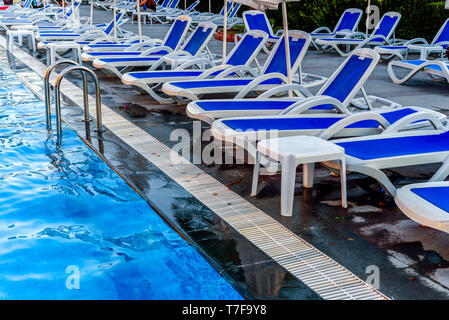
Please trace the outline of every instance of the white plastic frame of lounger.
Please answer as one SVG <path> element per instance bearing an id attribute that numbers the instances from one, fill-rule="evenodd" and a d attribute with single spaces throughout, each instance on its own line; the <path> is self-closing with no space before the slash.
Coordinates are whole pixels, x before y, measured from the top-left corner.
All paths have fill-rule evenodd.
<path id="1" fill-rule="evenodd" d="M 285 83 L 288 81 L 286 76 L 280 73 L 265 73 L 276 53 L 282 41 L 278 41 L 275 46 L 270 55 L 266 61 L 260 76 L 253 78 L 236 78 L 236 77 L 224 79 L 219 75 L 214 79 L 227 80 L 250 80 L 249 84 L 243 86 L 206 87 L 191 89 L 183 89 L 176 86 L 176 82 L 168 82 L 163 85 L 162 91 L 175 99 L 179 102 L 187 102 L 181 98 L 184 98 L 193 101 L 199 100 L 198 95 L 214 93 L 236 93 L 235 98 L 244 98 L 249 92 L 256 91 L 266 91 L 272 88 L 281 85 L 259 84 L 269 79 L 279 79 Z M 289 37 L 294 39 L 297 38 L 305 39 L 305 43 L 303 48 L 294 63 L 291 69 L 293 74 L 300 69 L 300 66 L 303 59 L 310 44 L 311 38 L 309 34 L 303 31 L 295 30 L 289 30 Z M 306 87 L 316 86 L 324 82 L 327 78 L 315 76 L 320 79 L 307 84 L 302 85 Z M 199 84 L 202 81 L 210 81 L 210 79 L 198 80 Z"/>
<path id="2" fill-rule="evenodd" d="M 378 46 L 374 48 L 381 56 L 382 59 L 387 60 L 391 59 L 395 56 L 399 57 L 402 60 L 407 60 L 408 53 L 415 52 L 408 48 L 409 45 L 416 44 L 428 44 L 427 40 L 423 38 L 415 38 L 405 42 L 405 43 L 399 46 L 407 48 L 399 49 L 395 48 L 391 49 L 387 47 Z M 439 41 L 437 44 L 436 42 L 439 38 L 441 34 L 444 30 L 446 26 L 449 22 L 449 17 L 443 24 L 440 28 L 437 33 L 434 37 L 430 44 L 433 45 L 449 45 L 449 41 Z M 383 57 L 387 55 L 389 57 Z"/>
<path id="3" fill-rule="evenodd" d="M 387 44 L 390 44 L 390 39 L 394 34 L 397 26 L 401 19 L 401 14 L 397 12 L 387 12 L 377 24 L 370 36 L 368 36 L 361 32 L 357 32 L 351 33 L 342 38 L 338 38 L 338 41 L 325 41 L 330 38 L 316 39 L 315 42 L 317 45 L 322 46 L 320 50 L 327 51 L 333 49 L 342 56 L 347 56 L 352 51 L 346 52 L 343 51 L 337 46 L 342 45 L 357 45 L 353 50 L 367 46 L 374 45 L 380 45 L 377 41 L 373 44 L 372 40 L 380 38 Z M 387 36 L 379 35 L 375 35 L 375 33 L 380 26 L 383 20 L 386 16 L 393 17 L 398 17 L 394 24 L 391 28 Z M 357 38 L 361 36 L 367 37 L 363 39 Z M 357 39 L 360 41 L 353 41 Z"/>
<path id="4" fill-rule="evenodd" d="M 382 170 L 387 169 L 428 164 L 442 163 L 442 165 L 431 178 L 430 181 L 440 181 L 442 176 L 447 176 L 449 151 L 440 152 L 418 153 L 414 154 L 365 160 L 359 159 L 346 154 L 346 170 L 350 172 L 357 172 L 371 177 L 377 180 L 385 189 L 393 197 L 396 195 L 397 189 Z M 389 138 L 431 135 L 436 135 L 444 133 L 447 129 L 435 113 L 429 111 L 410 115 L 398 121 L 382 133 L 378 135 L 344 139 L 333 140 L 334 143 L 340 143 L 354 141 L 377 140 L 381 143 L 388 143 Z M 421 130 L 405 131 L 399 132 L 414 122 L 421 120 L 429 120 L 433 125 L 436 130 Z M 333 168 L 339 169 L 339 163 L 329 162 L 327 165 Z"/>
<path id="5" fill-rule="evenodd" d="M 140 43 L 130 44 L 130 46 L 125 48 L 122 50 L 97 50 L 94 48 L 90 49 L 89 45 L 83 47 L 83 52 L 81 56 L 83 61 L 92 61 L 96 59 L 99 59 L 111 57 L 111 55 L 100 56 L 98 55 L 91 55 L 90 52 L 94 52 L 103 51 L 109 53 L 113 52 L 117 52 L 117 55 L 114 54 L 112 57 L 117 58 L 121 57 L 125 58 L 130 56 L 127 55 L 120 56 L 119 51 L 128 52 L 126 53 L 135 52 L 140 55 L 143 51 L 148 49 L 147 46 L 153 46 L 157 44 L 163 44 L 157 48 L 161 48 L 168 52 L 174 51 L 171 48 L 164 46 L 173 31 L 177 21 L 182 22 L 187 21 L 186 26 L 183 32 L 179 38 L 175 48 L 178 49 L 185 37 L 189 29 L 191 18 L 185 14 L 181 16 L 177 17 L 175 21 L 170 28 L 162 41 L 159 39 L 153 39 Z"/>
<path id="6" fill-rule="evenodd" d="M 433 81 L 442 81 L 446 80 L 449 84 L 449 61 L 433 60 L 427 60 L 422 63 L 418 65 L 413 64 L 402 61 L 393 61 L 389 62 L 387 69 L 390 77 L 394 84 L 400 84 L 404 83 L 410 79 L 420 71 L 426 72 Z M 394 70 L 394 67 L 409 69 L 409 73 L 402 77 L 397 76 Z M 439 66 L 441 70 L 437 70 L 432 68 L 427 67 L 434 65 Z"/>
<path id="7" fill-rule="evenodd" d="M 146 50 L 140 55 L 134 58 L 159 58 L 145 61 L 125 61 L 126 58 L 123 58 L 123 61 L 113 62 L 109 62 L 99 59 L 93 60 L 92 65 L 96 68 L 110 75 L 114 75 L 122 79 L 123 73 L 117 68 L 141 67 L 143 66 L 148 67 L 155 65 L 160 66 L 166 62 L 162 59 L 165 57 L 176 56 L 180 55 L 193 57 L 190 53 L 184 50 L 196 33 L 201 31 L 201 29 L 205 30 L 210 29 L 210 34 L 206 37 L 201 45 L 198 49 L 195 56 L 201 55 L 204 49 L 207 48 L 208 43 L 215 33 L 217 26 L 210 22 L 201 22 L 195 30 L 183 44 L 179 50 L 170 52 L 170 53 L 163 55 L 149 55 L 153 52 L 159 51 L 158 47 L 153 48 Z"/>
<path id="8" fill-rule="evenodd" d="M 377 135 L 373 137 L 379 137 L 381 132 L 387 128 L 392 128 L 391 130 L 399 126 L 402 129 L 419 129 L 424 127 L 428 127 L 428 123 L 422 123 L 412 124 L 412 122 L 420 120 L 423 118 L 432 120 L 438 127 L 442 127 L 447 118 L 447 116 L 438 112 L 418 107 L 406 107 L 417 111 L 417 112 L 407 116 L 391 125 L 379 114 L 389 112 L 398 111 L 398 108 L 381 108 L 371 111 L 363 111 L 352 114 L 346 109 L 340 110 L 341 114 L 317 114 L 281 115 L 254 117 L 224 118 L 217 120 L 212 123 L 211 131 L 215 139 L 229 143 L 232 143 L 247 151 L 250 159 L 255 159 L 257 153 L 256 144 L 261 139 L 266 139 L 274 136 L 279 137 L 301 135 L 310 135 L 317 136 L 327 139 L 331 138 L 365 136 L 375 134 Z M 273 119 L 296 118 L 335 118 L 333 117 L 342 119 L 326 129 L 310 129 L 290 130 L 258 131 L 250 130 L 244 131 L 232 129 L 224 123 L 226 120 L 241 119 Z M 373 120 L 379 123 L 379 128 L 346 128 L 347 126 L 365 120 Z M 333 98 L 321 96 L 322 97 L 314 97 L 314 103 L 307 106 L 309 107 L 324 104 L 328 104 L 339 105 L 339 101 Z M 411 119 L 410 123 L 407 119 Z"/>
<path id="9" fill-rule="evenodd" d="M 287 114 L 293 109 L 295 113 L 299 113 L 299 110 L 294 107 L 304 99 L 299 97 L 293 100 L 298 101 L 298 102 L 284 110 L 274 109 L 263 109 L 233 110 L 207 111 L 203 109 L 194 101 L 188 104 L 186 110 L 188 116 L 197 119 L 210 123 L 217 119 L 228 117 L 253 116 L 283 114 Z M 315 96 L 321 96 L 324 91 L 331 85 L 352 56 L 358 56 L 362 59 L 369 58 L 373 60 L 369 66 L 353 88 L 349 92 L 346 97 L 341 103 L 342 106 L 347 107 L 358 92 L 362 89 L 364 84 L 376 66 L 380 58 L 378 53 L 371 49 L 365 49 L 367 48 L 354 50 L 328 79 L 318 91 Z M 294 89 L 300 89 L 300 94 L 308 98 L 313 96 L 307 89 L 298 87 L 301 85 L 285 85 L 283 90 L 279 86 L 272 91 L 266 91 L 263 95 L 256 98 L 256 100 L 267 100 L 268 96 Z M 319 110 L 315 111 L 313 110 L 307 109 L 308 112 L 325 112 L 327 111 Z M 285 98 L 279 98 L 276 100 L 285 100 Z M 225 99 L 217 101 L 227 101 Z M 268 99 L 272 101 L 277 99 Z M 333 110 L 329 110 L 331 113 Z"/>
<path id="10" fill-rule="evenodd" d="M 136 87 L 140 91 L 142 90 L 160 103 L 174 103 L 173 99 L 164 97 L 156 91 L 160 88 L 151 88 L 150 85 L 155 84 L 160 84 L 171 81 L 183 80 L 202 79 L 210 77 L 210 75 L 218 71 L 226 72 L 227 74 L 240 72 L 247 73 L 249 72 L 255 75 L 257 74 L 250 66 L 268 39 L 268 34 L 263 31 L 257 30 L 253 30 L 244 35 L 246 36 L 252 36 L 256 38 L 262 37 L 263 39 L 255 49 L 244 65 L 240 65 L 236 66 L 225 63 L 217 66 L 214 62 L 206 58 L 198 58 L 181 65 L 173 71 L 186 71 L 201 72 L 203 74 L 194 76 L 172 77 L 165 76 L 158 78 L 153 77 L 148 79 L 137 78 L 131 75 L 131 73 L 127 73 L 122 76 L 122 83 Z M 204 65 L 209 65 L 212 67 L 208 69 L 187 69 L 197 64 Z M 226 63 L 233 56 L 239 45 L 238 43 L 227 56 Z M 156 65 L 153 65 L 149 71 L 151 72 L 155 72 Z M 166 73 L 171 71 L 162 70 L 162 72 Z M 144 71 L 140 73 L 146 73 Z"/>
<path id="11" fill-rule="evenodd" d="M 449 181 L 439 181 L 435 182 L 419 183 L 407 185 L 398 189 L 395 198 L 395 202 L 399 208 L 405 215 L 419 224 L 449 233 L 449 213 L 430 202 L 424 199 L 412 191 L 412 189 L 416 189 L 438 187 L 449 187 Z"/>
<path id="12" fill-rule="evenodd" d="M 359 13 L 359 17 L 351 30 L 347 29 L 341 30 L 338 32 L 344 35 L 348 34 L 349 33 L 357 31 L 358 27 L 359 24 L 363 14 L 363 10 L 356 8 L 348 8 L 343 12 L 333 30 L 332 32 L 328 27 L 324 26 L 320 27 L 316 29 L 311 32 L 312 39 L 321 38 L 322 38 L 322 36 L 333 38 L 337 33 L 337 31 L 340 25 L 341 24 L 346 13 Z M 319 35 L 322 31 L 323 35 Z"/>

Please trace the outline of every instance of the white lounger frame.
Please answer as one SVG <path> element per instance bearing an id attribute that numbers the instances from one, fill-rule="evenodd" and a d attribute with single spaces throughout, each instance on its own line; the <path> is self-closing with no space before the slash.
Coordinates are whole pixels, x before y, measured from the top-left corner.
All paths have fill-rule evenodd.
<path id="1" fill-rule="evenodd" d="M 395 30 L 401 18 L 401 14 L 397 12 L 387 12 L 377 24 L 370 36 L 368 36 L 362 32 L 356 32 L 348 34 L 342 38 L 338 38 L 339 41 L 326 41 L 326 38 L 322 39 L 316 39 L 315 42 L 319 47 L 320 45 L 320 50 L 327 51 L 334 49 L 338 53 L 342 56 L 348 56 L 352 50 L 343 51 L 337 46 L 342 45 L 346 45 L 348 48 L 352 45 L 356 45 L 355 49 L 362 48 L 366 46 L 378 46 L 380 42 L 372 42 L 372 40 L 380 38 L 387 44 L 392 44 L 390 40 L 392 36 L 394 40 L 394 36 Z M 376 30 L 379 28 L 382 22 L 383 18 L 388 17 L 386 16 L 393 17 L 398 17 L 398 18 L 387 36 L 379 35 L 375 35 Z M 354 42 L 353 39 L 359 39 L 361 42 Z"/>
<path id="2" fill-rule="evenodd" d="M 381 56 L 382 60 L 389 60 L 395 56 L 396 56 L 401 60 L 408 60 L 408 54 L 415 51 L 408 48 L 404 49 L 396 49 L 382 48 L 382 46 L 378 46 L 374 48 Z M 449 45 L 449 41 L 443 41 L 436 43 L 441 34 L 446 26 L 449 22 L 449 17 L 443 24 L 433 39 L 430 44 L 435 45 Z M 405 42 L 405 43 L 399 46 L 406 47 L 410 45 L 417 44 L 428 44 L 427 40 L 423 38 L 415 38 Z"/>
<path id="3" fill-rule="evenodd" d="M 390 77 L 392 81 L 396 84 L 402 84 L 410 79 L 420 71 L 426 72 L 433 81 L 447 81 L 449 84 L 449 61 L 433 60 L 428 60 L 419 65 L 415 65 L 401 61 L 393 61 L 389 62 L 387 69 Z M 403 68 L 411 70 L 405 76 L 401 77 L 395 74 L 394 68 L 396 67 Z M 439 66 L 442 70 L 437 70 L 426 67 L 431 65 L 435 65 Z"/>
<path id="4" fill-rule="evenodd" d="M 98 59 L 93 60 L 92 64 L 95 68 L 100 70 L 109 75 L 114 75 L 121 79 L 125 71 L 126 73 L 130 67 L 150 67 L 154 66 L 158 67 L 164 64 L 165 62 L 164 58 L 175 57 L 179 55 L 193 57 L 189 52 L 183 50 L 185 46 L 189 43 L 194 34 L 192 32 L 188 39 L 183 44 L 179 50 L 173 51 L 169 48 L 171 52 L 163 55 L 151 55 L 151 53 L 161 51 L 160 47 L 156 47 L 145 50 L 138 56 L 135 58 L 146 58 L 144 57 L 159 58 L 154 60 L 142 61 L 130 61 L 108 62 Z M 215 24 L 208 22 L 199 23 L 198 28 L 212 29 L 209 35 L 202 44 L 197 51 L 196 57 L 199 57 L 208 55 L 211 60 L 212 57 L 207 47 L 208 43 L 213 36 L 217 28 Z M 202 53 L 205 49 L 206 53 Z M 119 68 L 124 68 L 121 70 L 117 69 Z"/>
<path id="5" fill-rule="evenodd" d="M 140 43 L 130 44 L 130 46 L 122 50 L 124 52 L 137 52 L 142 53 L 147 50 L 152 48 L 145 48 L 148 46 L 162 45 L 157 47 L 159 51 L 163 50 L 169 52 L 173 51 L 172 49 L 163 45 L 168 39 L 176 22 L 172 24 L 172 25 L 163 40 L 157 39 L 148 39 Z M 112 57 L 108 55 L 102 56 L 97 55 L 93 56 L 89 52 L 97 52 L 102 50 L 95 50 L 93 47 L 91 51 L 88 46 L 84 46 L 82 51 L 88 51 L 82 53 L 82 60 L 91 62 L 97 59 L 108 58 Z M 185 29 L 181 36 L 178 40 L 176 47 L 178 49 L 185 37 L 188 31 L 191 19 L 188 15 L 179 16 L 176 20 L 183 21 L 188 21 Z M 114 55 L 113 58 L 125 58 L 130 56 L 124 55 L 122 56 L 118 55 Z M 107 52 L 115 52 L 120 50 L 108 50 Z"/>
<path id="6" fill-rule="evenodd" d="M 158 91 L 164 82 L 195 79 L 205 79 L 210 77 L 214 73 L 218 71 L 223 70 L 220 74 L 227 75 L 238 73 L 245 74 L 249 73 L 254 76 L 257 76 L 258 72 L 249 66 L 251 64 L 267 41 L 268 36 L 265 32 L 258 30 L 254 30 L 246 34 L 264 38 L 244 65 L 235 66 L 227 64 L 216 65 L 212 60 L 205 58 L 201 58 L 193 59 L 181 65 L 174 70 L 178 71 L 189 70 L 198 71 L 203 71 L 203 73 L 199 76 L 178 78 L 180 77 L 165 77 L 157 78 L 145 79 L 137 78 L 128 73 L 124 74 L 122 78 L 122 83 L 138 88 L 139 91 L 142 91 L 148 94 L 154 99 L 163 104 L 167 104 L 175 102 L 172 98 L 163 96 Z M 189 69 L 193 66 L 210 66 L 210 69 Z M 227 60 L 232 56 L 238 48 L 237 44 L 229 54 Z M 154 65 L 147 71 L 154 71 L 159 65 Z M 155 85 L 157 86 L 150 87 L 150 85 Z"/>
<path id="7" fill-rule="evenodd" d="M 413 220 L 422 225 L 449 233 L 449 213 L 441 209 L 433 204 L 422 198 L 412 191 L 412 189 L 438 187 L 449 187 L 449 181 L 440 181 L 436 182 L 419 183 L 407 185 L 398 189 L 395 197 L 395 201 L 400 210 L 408 217 Z M 447 178 L 448 171 L 445 178 L 443 173 L 439 178 L 443 179 Z"/>
<path id="8" fill-rule="evenodd" d="M 294 99 L 296 103 L 288 108 L 280 112 L 278 109 L 269 109 L 259 110 L 255 109 L 241 110 L 209 111 L 204 110 L 194 101 L 188 104 L 186 111 L 189 117 L 201 120 L 210 123 L 217 119 L 228 117 L 255 116 L 282 114 L 287 114 L 293 110 L 297 113 L 300 113 L 296 106 L 300 105 L 303 98 L 310 98 L 314 96 L 310 91 L 301 85 L 297 84 L 279 86 L 267 91 L 254 99 L 259 100 L 274 100 L 269 98 L 290 90 L 294 91 L 298 97 Z M 321 96 L 323 93 L 333 82 L 338 75 L 345 66 L 350 57 L 356 55 L 362 58 L 371 58 L 372 62 L 363 75 L 347 96 L 345 100 L 340 104 L 346 108 L 352 102 L 356 94 L 361 90 L 365 100 L 367 109 L 372 109 L 370 102 L 363 88 L 364 84 L 376 66 L 380 58 L 379 54 L 371 49 L 357 49 L 348 57 L 326 81 L 315 96 Z M 392 102 L 387 100 L 382 100 L 390 107 L 398 106 Z M 360 104 L 361 99 L 356 99 L 355 106 L 364 109 Z M 328 112 L 324 110 L 313 110 L 307 109 L 308 112 Z M 372 96 L 371 101 L 374 98 L 381 99 Z M 328 110 L 331 112 L 335 110 Z"/>
<path id="9" fill-rule="evenodd" d="M 168 82 L 163 85 L 162 91 L 180 103 L 185 103 L 188 101 L 194 101 L 199 100 L 199 96 L 204 94 L 219 93 L 235 93 L 234 99 L 244 98 L 249 93 L 255 91 L 267 91 L 282 84 L 276 85 L 267 84 L 261 85 L 264 81 L 271 79 L 280 79 L 283 83 L 287 83 L 288 81 L 286 76 L 280 73 L 269 73 L 265 74 L 265 72 L 274 56 L 275 55 L 270 55 L 265 64 L 260 76 L 253 78 L 233 78 L 238 79 L 250 80 L 250 83 L 243 87 L 237 86 L 232 87 L 228 86 L 222 87 L 207 87 L 199 88 L 194 90 L 190 89 L 182 89 L 176 86 L 176 82 Z M 301 73 L 300 65 L 307 50 L 304 49 L 297 58 L 292 67 L 292 71 L 299 70 L 301 82 L 304 77 L 315 77 L 315 80 L 307 83 L 303 83 L 303 87 L 312 87 L 324 83 L 327 78 Z M 305 32 L 297 30 L 291 30 L 289 33 L 289 37 L 296 38 L 301 38 L 305 39 L 305 48 L 309 47 L 311 39 L 310 35 Z M 225 78 L 225 75 L 221 74 L 214 78 L 217 79 L 221 79 Z M 279 41 L 273 50 L 276 51 L 278 46 L 283 42 Z M 210 79 L 198 80 L 198 82 L 205 81 L 209 81 Z"/>

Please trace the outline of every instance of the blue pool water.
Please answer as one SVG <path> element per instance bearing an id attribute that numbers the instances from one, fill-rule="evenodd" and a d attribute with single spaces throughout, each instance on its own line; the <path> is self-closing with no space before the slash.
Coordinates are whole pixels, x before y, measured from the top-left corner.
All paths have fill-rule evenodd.
<path id="1" fill-rule="evenodd" d="M 56 150 L 53 137 L 49 139 L 45 126 L 44 104 L 7 68 L 0 64 L 0 299 L 241 299 L 240 295 L 209 265 L 203 257 L 162 220 L 140 196 L 136 193 L 90 149 L 79 138 L 74 131 L 65 126 L 62 149 Z"/>

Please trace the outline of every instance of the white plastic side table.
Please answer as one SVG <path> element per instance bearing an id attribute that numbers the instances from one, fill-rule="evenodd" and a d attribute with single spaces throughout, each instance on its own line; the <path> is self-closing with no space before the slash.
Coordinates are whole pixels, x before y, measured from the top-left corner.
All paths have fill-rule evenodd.
<path id="1" fill-rule="evenodd" d="M 35 34 L 33 30 L 8 30 L 6 33 L 8 40 L 8 51 L 13 51 L 14 41 L 16 37 L 18 38 L 18 42 L 20 46 L 23 44 L 23 38 L 26 37 L 28 38 L 28 45 L 31 51 L 31 49 L 36 52 L 36 49 Z"/>
<path id="2" fill-rule="evenodd" d="M 444 49 L 443 47 L 439 45 L 423 44 L 410 44 L 412 45 L 408 45 L 409 49 L 412 50 L 416 50 L 420 52 L 420 60 L 426 60 L 429 53 L 437 51 L 440 53 L 442 59 L 443 59 L 444 53 Z"/>
<path id="3" fill-rule="evenodd" d="M 304 177 L 303 182 L 304 187 L 313 188 L 314 164 L 318 162 L 332 161 L 335 160 L 341 162 L 341 169 L 340 173 L 341 183 L 341 187 L 342 207 L 347 208 L 346 175 L 346 166 L 345 153 L 343 148 L 325 140 L 312 136 L 292 136 L 273 139 L 268 139 L 260 141 L 257 146 L 257 155 L 254 167 L 252 189 L 252 195 L 256 194 L 260 167 L 260 158 L 262 155 L 281 163 L 282 168 L 281 179 L 281 215 L 286 216 L 292 216 L 296 171 L 297 166 L 301 164 L 304 166 L 303 173 Z"/>
<path id="4" fill-rule="evenodd" d="M 52 65 L 56 60 L 56 53 L 58 49 L 71 49 L 73 54 L 73 59 L 81 65 L 82 65 L 81 50 L 81 45 L 77 43 L 73 42 L 53 42 L 55 43 L 50 43 L 46 44 L 47 52 L 47 63 L 48 65 Z"/>

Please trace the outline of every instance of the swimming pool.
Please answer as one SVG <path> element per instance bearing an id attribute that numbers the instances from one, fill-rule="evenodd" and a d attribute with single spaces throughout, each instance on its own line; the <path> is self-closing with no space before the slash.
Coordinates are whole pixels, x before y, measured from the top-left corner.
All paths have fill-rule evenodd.
<path id="1" fill-rule="evenodd" d="M 63 143 L 60 149 L 55 148 L 55 137 L 49 137 L 45 125 L 45 106 L 20 80 L 6 65 L 0 64 L 0 206 L 0 299 L 242 299 L 238 292 L 216 272 L 199 253 L 166 223 L 151 207 L 68 127 L 63 127 Z"/>

